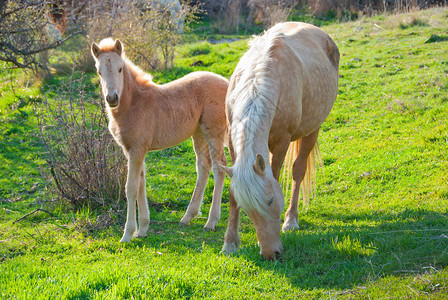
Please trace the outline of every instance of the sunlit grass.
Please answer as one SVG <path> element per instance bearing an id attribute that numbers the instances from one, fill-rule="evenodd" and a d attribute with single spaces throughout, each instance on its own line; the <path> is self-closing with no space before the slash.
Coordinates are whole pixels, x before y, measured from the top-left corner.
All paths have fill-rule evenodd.
<path id="1" fill-rule="evenodd" d="M 52 215 L 41 211 L 13 224 L 17 220 L 48 201 L 39 172 L 42 148 L 34 137 L 35 128 L 31 100 L 42 96 L 40 89 L 20 89 L 15 93 L 26 100 L 19 109 L 14 107 L 19 101 L 5 84 L 1 92 L 8 101 L 1 104 L 0 149 L 0 292 L 1 298 L 34 299 L 62 298 L 73 299 L 171 298 L 198 299 L 210 298 L 249 299 L 333 298 L 342 299 L 425 298 L 444 299 L 448 294 L 448 116 L 448 47 L 445 39 L 448 22 L 447 9 L 434 9 L 405 15 L 372 17 L 323 27 L 335 40 L 341 53 L 338 100 L 318 136 L 325 169 L 318 171 L 317 193 L 308 210 L 301 209 L 299 215 L 300 230 L 280 235 L 285 250 L 281 261 L 265 262 L 259 254 L 254 227 L 244 212 L 241 217 L 241 248 L 236 254 L 227 256 L 220 254 L 227 221 L 229 179 L 226 179 L 222 217 L 215 232 L 203 232 L 212 194 L 212 176 L 207 188 L 201 217 L 193 220 L 188 228 L 178 225 L 191 196 L 196 178 L 194 154 L 190 140 L 168 150 L 149 153 L 146 158 L 148 195 L 152 221 L 148 237 L 123 244 L 118 243 L 125 219 L 116 215 L 106 227 L 102 216 L 86 208 L 76 213 L 60 207 L 52 210 Z M 174 69 L 154 74 L 156 82 L 165 83 L 195 70 L 208 70 L 229 77 L 238 60 L 248 47 L 246 39 L 216 44 L 205 41 L 187 43 L 178 49 Z M 56 76 L 41 87 L 44 92 L 66 80 L 64 76 Z M 86 82 L 91 85 L 91 92 L 99 90 L 96 74 L 87 74 Z"/>

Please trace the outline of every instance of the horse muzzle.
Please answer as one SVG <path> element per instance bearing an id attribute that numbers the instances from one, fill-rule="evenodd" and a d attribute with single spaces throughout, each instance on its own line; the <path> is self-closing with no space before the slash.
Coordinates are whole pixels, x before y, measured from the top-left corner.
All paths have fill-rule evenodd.
<path id="1" fill-rule="evenodd" d="M 281 260 L 281 255 L 283 251 L 283 247 L 280 241 L 278 244 L 272 247 L 272 245 L 267 246 L 263 247 L 264 246 L 260 245 L 260 253 L 265 259 L 273 261 L 274 260 Z"/>
<path id="2" fill-rule="evenodd" d="M 118 96 L 116 93 L 112 95 L 107 95 L 106 98 L 106 100 L 109 106 L 110 107 L 112 108 L 118 106 Z"/>

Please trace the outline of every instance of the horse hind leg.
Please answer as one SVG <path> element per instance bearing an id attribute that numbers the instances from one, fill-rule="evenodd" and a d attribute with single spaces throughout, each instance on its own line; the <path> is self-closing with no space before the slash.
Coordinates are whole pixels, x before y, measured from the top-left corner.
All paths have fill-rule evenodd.
<path id="1" fill-rule="evenodd" d="M 220 219 L 220 215 L 222 198 L 225 176 L 225 171 L 219 165 L 227 165 L 227 160 L 225 156 L 224 149 L 224 133 L 217 138 L 209 138 L 208 143 L 210 151 L 210 156 L 212 161 L 212 165 L 214 180 L 214 188 L 212 201 L 207 222 L 204 227 L 204 230 L 214 230 L 216 225 Z"/>
<path id="2" fill-rule="evenodd" d="M 197 179 L 194 191 L 186 212 L 180 222 L 181 224 L 188 225 L 195 216 L 199 214 L 206 186 L 207 181 L 210 173 L 211 167 L 211 161 L 208 146 L 202 133 L 199 129 L 193 134 L 193 145 L 196 156 L 196 163 Z"/>
<path id="3" fill-rule="evenodd" d="M 146 237 L 150 221 L 150 217 L 147 199 L 146 195 L 145 172 L 145 165 L 143 161 L 142 170 L 140 174 L 139 181 L 139 189 L 137 201 L 138 209 L 138 218 L 139 224 L 138 231 L 136 237 Z"/>
<path id="4" fill-rule="evenodd" d="M 306 137 L 302 138 L 298 155 L 293 165 L 293 172 L 292 193 L 289 206 L 285 215 L 285 219 L 284 223 L 282 227 L 282 231 L 285 232 L 289 230 L 294 230 L 299 229 L 298 220 L 298 201 L 300 186 L 305 176 L 307 169 L 307 163 L 308 157 L 314 147 L 317 140 L 319 129 L 314 132 Z"/>

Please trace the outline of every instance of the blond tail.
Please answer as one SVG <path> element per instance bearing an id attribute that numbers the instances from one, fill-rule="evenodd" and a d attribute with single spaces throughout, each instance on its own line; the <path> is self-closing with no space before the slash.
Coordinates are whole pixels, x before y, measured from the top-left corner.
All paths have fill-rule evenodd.
<path id="1" fill-rule="evenodd" d="M 323 166 L 322 160 L 319 149 L 318 143 L 317 141 L 313 149 L 310 153 L 307 160 L 307 167 L 305 175 L 301 184 L 301 193 L 303 200 L 303 205 L 308 208 L 311 196 L 315 196 L 316 190 L 316 158 L 322 168 Z M 285 197 L 291 198 L 292 192 L 292 184 L 293 182 L 292 177 L 292 173 L 293 165 L 295 160 L 298 156 L 300 147 L 301 140 L 300 139 L 290 143 L 285 159 L 283 168 L 282 181 Z"/>

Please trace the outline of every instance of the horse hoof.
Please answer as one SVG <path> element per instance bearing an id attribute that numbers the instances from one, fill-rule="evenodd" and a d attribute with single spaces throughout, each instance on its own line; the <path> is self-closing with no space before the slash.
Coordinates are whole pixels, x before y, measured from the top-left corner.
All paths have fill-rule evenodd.
<path id="1" fill-rule="evenodd" d="M 205 227 L 202 229 L 206 232 L 213 232 L 216 230 L 213 228 Z"/>
<path id="2" fill-rule="evenodd" d="M 215 231 L 215 226 L 217 222 L 215 221 L 207 221 L 207 222 L 204 227 L 204 231 Z"/>
<path id="3" fill-rule="evenodd" d="M 137 238 L 143 238 L 147 237 L 147 233 L 145 232 L 143 233 L 138 233 L 134 234 L 134 237 Z"/>
<path id="4" fill-rule="evenodd" d="M 228 254 L 235 253 L 237 251 L 239 246 L 237 242 L 225 243 L 227 242 L 225 242 L 221 251 L 221 253 Z"/>
<path id="5" fill-rule="evenodd" d="M 180 221 L 179 223 L 182 225 L 187 226 L 189 225 L 192 218 L 191 218 L 184 216 Z"/>
<path id="6" fill-rule="evenodd" d="M 189 226 L 189 223 L 186 223 L 181 220 L 179 223 L 180 226 L 184 226 L 185 227 Z"/>
<path id="7" fill-rule="evenodd" d="M 297 224 L 293 224 L 295 225 L 286 225 L 285 227 L 285 224 L 282 228 L 282 230 L 284 233 L 290 231 L 295 231 L 300 229 L 299 225 Z"/>
<path id="8" fill-rule="evenodd" d="M 123 236 L 120 241 L 120 243 L 125 243 L 130 242 L 131 238 L 132 237 L 127 237 Z"/>

